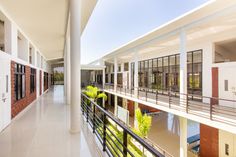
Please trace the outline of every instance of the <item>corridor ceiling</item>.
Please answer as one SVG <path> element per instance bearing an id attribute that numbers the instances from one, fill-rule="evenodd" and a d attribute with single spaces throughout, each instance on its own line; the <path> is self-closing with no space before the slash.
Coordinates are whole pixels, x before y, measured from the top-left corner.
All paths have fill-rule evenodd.
<path id="1" fill-rule="evenodd" d="M 65 39 L 66 30 L 68 21 L 69 7 L 69 0 L 0 0 L 0 9 L 10 17 L 19 27 L 24 33 L 39 50 L 44 56 L 48 60 L 56 59 L 59 58 L 63 58 L 64 45 Z M 83 31 L 94 8 L 96 4 L 97 0 L 82 0 L 81 11 L 82 16 L 81 19 L 81 31 Z"/>

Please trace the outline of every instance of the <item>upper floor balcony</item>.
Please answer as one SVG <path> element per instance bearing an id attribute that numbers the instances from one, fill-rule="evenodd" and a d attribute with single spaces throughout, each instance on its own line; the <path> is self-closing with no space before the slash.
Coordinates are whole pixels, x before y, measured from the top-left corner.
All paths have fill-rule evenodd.
<path id="1" fill-rule="evenodd" d="M 146 88 L 134 88 L 136 87 L 129 88 L 125 86 L 117 85 L 114 89 L 114 84 L 105 84 L 103 89 L 105 92 L 113 94 L 133 101 L 142 104 L 176 115 L 204 124 L 220 129 L 230 131 L 228 132 L 236 133 L 236 117 L 235 119 L 236 111 L 235 100 L 230 100 L 218 98 L 182 93 L 170 91 L 166 91 L 150 89 Z"/>

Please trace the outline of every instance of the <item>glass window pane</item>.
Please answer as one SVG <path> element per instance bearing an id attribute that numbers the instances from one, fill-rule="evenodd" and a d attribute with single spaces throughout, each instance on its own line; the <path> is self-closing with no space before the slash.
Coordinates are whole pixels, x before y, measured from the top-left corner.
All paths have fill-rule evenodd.
<path id="1" fill-rule="evenodd" d="M 149 60 L 149 68 L 152 68 L 152 60 Z"/>
<path id="2" fill-rule="evenodd" d="M 196 51 L 194 52 L 193 53 L 193 63 L 197 63 L 202 62 L 202 52 L 200 51 Z"/>
<path id="3" fill-rule="evenodd" d="M 153 59 L 153 67 L 157 67 L 157 59 Z"/>
<path id="4" fill-rule="evenodd" d="M 22 75 L 22 98 L 25 97 L 25 75 Z"/>
<path id="5" fill-rule="evenodd" d="M 180 55 L 176 55 L 176 65 L 179 65 L 180 63 Z"/>
<path id="6" fill-rule="evenodd" d="M 163 61 L 164 59 L 164 66 L 168 66 L 168 57 L 164 57 Z"/>
<path id="7" fill-rule="evenodd" d="M 170 56 L 170 65 L 175 65 L 175 56 Z"/>
<path id="8" fill-rule="evenodd" d="M 187 53 L 187 63 L 192 63 L 192 52 L 188 52 L 190 53 Z"/>

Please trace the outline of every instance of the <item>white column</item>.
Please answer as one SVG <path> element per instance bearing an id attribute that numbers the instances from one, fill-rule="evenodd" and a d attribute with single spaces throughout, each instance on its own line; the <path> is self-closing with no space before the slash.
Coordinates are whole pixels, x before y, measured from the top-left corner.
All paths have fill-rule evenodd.
<path id="1" fill-rule="evenodd" d="M 118 67 L 117 58 L 115 58 L 114 61 L 114 91 L 116 91 L 117 87 L 117 73 Z"/>
<path id="2" fill-rule="evenodd" d="M 187 93 L 187 60 L 186 43 L 186 37 L 185 30 L 182 29 L 180 33 L 180 93 L 188 94 Z M 179 118 L 180 124 L 180 157 L 187 157 L 187 119 L 182 117 Z M 181 103 L 183 102 L 181 100 L 185 100 L 186 95 L 180 95 L 180 106 L 181 105 L 185 107 L 185 103 Z"/>
<path id="3" fill-rule="evenodd" d="M 41 78 L 42 81 L 41 90 L 42 95 L 44 92 L 44 69 L 41 69 L 41 75 L 42 73 Z"/>
<path id="4" fill-rule="evenodd" d="M 40 70 L 36 69 L 36 98 L 40 97 L 39 96 L 40 90 L 40 75 L 39 77 L 40 73 Z"/>
<path id="5" fill-rule="evenodd" d="M 128 77 L 129 81 L 129 82 L 128 86 L 129 84 L 129 89 L 133 88 L 132 87 L 132 82 L 131 77 L 132 73 L 131 68 L 131 62 L 129 62 L 129 79 Z"/>
<path id="6" fill-rule="evenodd" d="M 113 96 L 115 97 L 114 104 L 115 102 L 114 107 L 114 115 L 117 116 L 117 112 L 118 104 L 118 96 L 116 95 Z"/>
<path id="7" fill-rule="evenodd" d="M 105 69 L 106 71 L 105 67 L 104 67 L 102 71 L 103 75 L 102 79 L 103 87 L 104 89 L 105 82 L 105 78 L 106 76 L 105 71 L 106 73 Z M 103 60 L 102 65 L 105 66 L 105 63 Z"/>
<path id="8" fill-rule="evenodd" d="M 182 117 L 179 117 L 180 127 L 180 157 L 187 157 L 187 119 Z"/>
<path id="9" fill-rule="evenodd" d="M 65 43 L 64 57 L 64 95 L 66 98 L 67 100 L 67 56 L 66 47 L 67 47 Z"/>
<path id="10" fill-rule="evenodd" d="M 103 68 L 102 73 L 103 74 L 102 79 L 102 86 L 104 90 L 105 84 L 105 68 Z M 103 106 L 105 109 L 105 99 L 103 99 Z M 105 66 L 105 62 L 103 61 L 102 60 L 102 65 Z"/>
<path id="11" fill-rule="evenodd" d="M 17 28 L 15 24 L 8 20 L 6 20 L 5 23 L 5 52 L 9 53 L 10 54 L 14 57 L 18 57 L 17 39 Z"/>
<path id="12" fill-rule="evenodd" d="M 180 35 L 180 93 L 188 94 L 187 93 L 187 60 L 186 43 L 186 35 L 184 30 L 181 30 Z M 185 95 L 181 95 L 182 99 L 184 96 Z"/>
<path id="13" fill-rule="evenodd" d="M 80 61 L 81 57 L 80 53 L 80 44 L 81 30 L 80 32 L 81 24 L 81 0 L 70 0 L 70 38 L 71 36 L 70 45 L 71 49 L 70 53 L 71 59 L 71 111 L 70 109 L 71 117 L 71 124 L 70 128 L 72 133 L 76 133 L 80 132 L 80 113 L 81 93 L 81 66 Z"/>
<path id="14" fill-rule="evenodd" d="M 71 104 L 71 66 L 70 51 L 70 38 L 67 38 L 66 45 L 66 54 L 67 52 L 66 57 L 66 76 L 67 74 L 66 79 L 66 85 L 67 83 L 66 88 L 67 88 L 66 91 L 66 102 L 68 105 Z"/>
<path id="15" fill-rule="evenodd" d="M 138 76 L 139 78 L 138 73 L 138 54 L 139 53 L 135 52 L 134 57 L 134 61 L 135 65 L 134 70 L 134 91 L 135 97 L 138 97 Z"/>
<path id="16" fill-rule="evenodd" d="M 128 108 L 127 103 L 128 103 L 127 100 L 128 99 L 122 98 L 123 102 L 122 106 L 123 105 L 122 107 L 125 109 L 127 109 Z"/>

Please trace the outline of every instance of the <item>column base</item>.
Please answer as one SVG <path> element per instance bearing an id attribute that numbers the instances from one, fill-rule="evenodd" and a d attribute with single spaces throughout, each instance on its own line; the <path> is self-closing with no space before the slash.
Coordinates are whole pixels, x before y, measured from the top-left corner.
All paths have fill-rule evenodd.
<path id="1" fill-rule="evenodd" d="M 79 129 L 70 129 L 70 133 L 73 134 L 77 134 L 81 132 L 81 130 Z"/>

